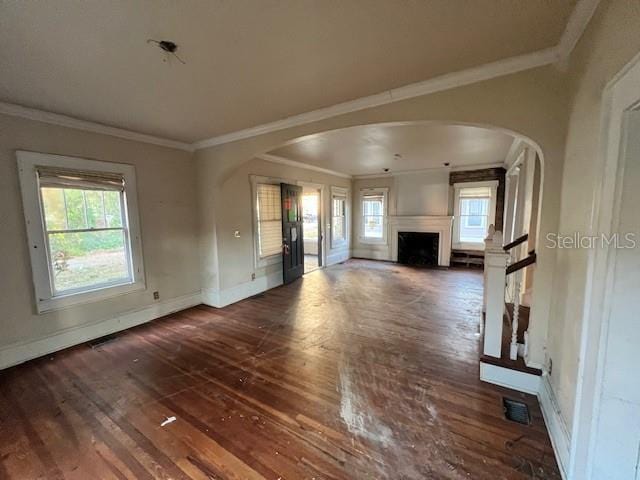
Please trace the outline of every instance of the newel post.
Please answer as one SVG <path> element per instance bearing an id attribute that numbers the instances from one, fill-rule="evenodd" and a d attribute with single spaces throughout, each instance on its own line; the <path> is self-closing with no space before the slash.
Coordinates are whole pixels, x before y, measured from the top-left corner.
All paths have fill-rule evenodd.
<path id="1" fill-rule="evenodd" d="M 501 354 L 503 319 L 505 300 L 506 268 L 510 255 L 503 250 L 502 232 L 495 231 L 492 237 L 485 240 L 484 279 L 485 317 L 484 340 L 484 355 L 500 358 Z"/>

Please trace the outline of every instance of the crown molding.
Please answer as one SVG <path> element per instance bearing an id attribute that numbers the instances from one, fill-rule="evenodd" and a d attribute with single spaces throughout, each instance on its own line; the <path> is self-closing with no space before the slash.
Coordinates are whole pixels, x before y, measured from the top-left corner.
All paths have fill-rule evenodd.
<path id="1" fill-rule="evenodd" d="M 345 173 L 312 165 L 288 159 L 280 156 L 268 154 L 257 155 L 256 159 L 257 158 L 267 161 L 286 165 L 305 169 L 340 177 L 350 179 L 354 176 Z"/>
<path id="2" fill-rule="evenodd" d="M 194 147 L 190 144 L 162 138 L 136 132 L 120 128 L 112 127 L 97 123 L 78 119 L 64 115 L 39 110 L 5 102 L 0 102 L 0 113 L 5 115 L 19 117 L 50 124 L 121 138 L 190 152 L 194 151 Z"/>
<path id="3" fill-rule="evenodd" d="M 195 142 L 192 146 L 195 150 L 203 149 L 301 125 L 310 123 L 345 114 L 450 89 L 467 85 L 497 77 L 511 74 L 557 62 L 559 58 L 556 47 L 527 54 L 513 57 L 432 78 L 428 80 L 389 90 L 384 92 L 297 115 L 276 121 Z"/>
<path id="4" fill-rule="evenodd" d="M 558 55 L 558 60 L 562 62 L 566 61 L 574 49 L 587 27 L 601 0 L 578 0 L 568 21 L 557 47 Z"/>

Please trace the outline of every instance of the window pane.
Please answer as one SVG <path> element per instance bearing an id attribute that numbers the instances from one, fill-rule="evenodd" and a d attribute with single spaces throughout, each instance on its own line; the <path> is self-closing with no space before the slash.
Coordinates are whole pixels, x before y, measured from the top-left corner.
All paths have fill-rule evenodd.
<path id="1" fill-rule="evenodd" d="M 77 232 L 49 234 L 49 242 L 54 289 L 57 293 L 122 281 L 124 283 L 130 281 L 130 276 L 125 245 L 124 231 Z"/>
<path id="2" fill-rule="evenodd" d="M 340 241 L 345 239 L 344 222 L 344 216 L 336 216 L 338 217 L 333 217 L 332 222 L 332 230 L 333 240 Z"/>
<path id="3" fill-rule="evenodd" d="M 332 217 L 332 221 L 331 235 L 333 241 L 342 241 L 346 239 L 345 224 L 346 200 L 344 197 L 333 196 Z"/>
<path id="4" fill-rule="evenodd" d="M 460 241 L 468 243 L 482 243 L 486 236 L 488 227 L 490 198 L 460 198 Z"/>
<path id="5" fill-rule="evenodd" d="M 84 192 L 83 190 L 75 189 L 64 189 L 63 191 L 65 199 L 68 225 L 67 224 L 67 229 L 83 229 L 87 228 L 87 223 L 85 215 Z"/>
<path id="6" fill-rule="evenodd" d="M 363 200 L 363 215 L 383 215 L 383 197 L 371 197 Z"/>
<path id="7" fill-rule="evenodd" d="M 107 226 L 105 216 L 103 197 L 103 191 L 85 191 L 85 197 L 87 217 L 88 228 L 104 228 Z"/>
<path id="8" fill-rule="evenodd" d="M 364 216 L 364 237 L 369 238 L 383 238 L 383 216 L 370 216 L 366 215 L 368 216 Z"/>
<path id="9" fill-rule="evenodd" d="M 105 212 L 106 226 L 110 228 L 115 228 L 122 227 L 121 197 L 121 193 L 116 191 L 103 191 L 104 205 Z"/>
<path id="10" fill-rule="evenodd" d="M 63 189 L 57 188 L 42 188 L 41 191 L 44 210 L 45 220 L 47 230 L 59 230 L 66 229 L 66 214 Z"/>

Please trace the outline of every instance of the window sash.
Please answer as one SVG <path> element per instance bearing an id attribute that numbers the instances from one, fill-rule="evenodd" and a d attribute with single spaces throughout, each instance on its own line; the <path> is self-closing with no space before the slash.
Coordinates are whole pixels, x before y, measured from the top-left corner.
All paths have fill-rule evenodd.
<path id="1" fill-rule="evenodd" d="M 62 296 L 67 296 L 79 293 L 98 290 L 112 286 L 125 285 L 130 284 L 134 282 L 133 265 L 131 254 L 130 237 L 127 229 L 122 228 L 113 230 L 121 230 L 123 235 L 124 257 L 126 264 L 126 276 L 120 277 L 109 281 L 92 283 L 82 287 L 65 289 L 56 287 L 56 275 L 54 262 L 51 245 L 51 235 L 63 233 L 78 233 L 69 231 L 61 232 L 46 232 L 45 239 L 47 254 L 47 265 L 49 272 L 49 281 L 51 293 L 51 298 L 56 298 Z M 99 232 L 99 230 L 90 230 L 87 232 Z"/>
<path id="2" fill-rule="evenodd" d="M 281 196 L 281 185 L 261 183 L 257 185 L 257 201 L 256 205 L 258 236 L 258 254 L 261 259 L 280 254 L 282 246 L 282 219 Z"/>
<path id="3" fill-rule="evenodd" d="M 495 191 L 495 187 L 483 185 L 472 185 L 456 187 L 456 214 L 454 233 L 455 233 L 454 244 L 461 245 L 483 245 L 493 213 L 490 211 L 494 200 Z"/>
<path id="4" fill-rule="evenodd" d="M 385 241 L 386 194 L 381 192 L 361 194 L 362 216 L 361 238 L 366 240 L 377 241 Z"/>
<path id="5" fill-rule="evenodd" d="M 333 195 L 332 200 L 332 225 L 331 234 L 332 242 L 342 242 L 346 240 L 346 196 L 342 195 Z"/>
<path id="6" fill-rule="evenodd" d="M 373 239 L 380 239 L 384 238 L 384 215 L 363 215 L 363 237 Z M 380 232 L 378 233 L 376 228 L 375 230 L 369 227 L 370 225 L 374 225 L 376 227 L 380 226 Z"/>
<path id="7" fill-rule="evenodd" d="M 104 188 L 94 184 L 89 186 L 82 180 L 78 180 L 78 185 L 67 179 L 62 183 L 40 182 L 39 195 L 40 208 L 43 213 L 42 220 L 51 295 L 51 299 L 122 285 L 132 284 L 134 281 L 133 262 L 124 190 L 116 189 L 109 185 Z M 101 282 L 100 281 L 75 288 L 59 288 L 56 284 L 55 262 L 51 239 L 53 235 L 92 233 L 108 231 L 121 231 L 124 251 L 124 259 L 126 263 L 126 275 L 121 277 Z M 82 206 L 85 228 L 74 228 L 50 229 L 45 214 L 46 210 L 44 197 L 42 193 L 42 188 L 54 188 L 62 190 L 64 199 L 65 225 L 69 226 L 69 209 L 66 197 L 66 190 L 83 191 Z M 85 191 L 117 191 L 119 200 L 120 226 L 112 227 L 90 227 L 87 209 L 87 203 Z M 107 224 L 103 195 L 101 204 L 104 221 Z"/>
<path id="8" fill-rule="evenodd" d="M 48 185 L 40 187 L 39 192 L 41 209 L 43 213 L 43 222 L 45 233 L 55 233 L 78 232 L 97 231 L 120 230 L 127 229 L 126 200 L 124 196 L 124 192 L 120 192 L 118 198 L 119 226 L 109 226 L 108 215 L 104 196 L 104 192 L 112 192 L 115 190 L 86 188 L 74 186 L 62 187 L 58 186 L 52 187 Z M 45 206 L 46 202 L 43 193 L 43 188 L 54 189 L 62 191 L 65 216 L 64 217 L 65 228 L 50 228 L 47 218 L 47 209 Z M 82 212 L 84 227 L 76 228 L 69 228 L 69 209 L 67 195 L 67 190 L 82 191 Z M 97 192 L 103 192 L 100 205 L 104 227 L 94 226 L 90 225 L 88 212 L 89 212 L 86 195 L 86 192 L 96 193 Z"/>

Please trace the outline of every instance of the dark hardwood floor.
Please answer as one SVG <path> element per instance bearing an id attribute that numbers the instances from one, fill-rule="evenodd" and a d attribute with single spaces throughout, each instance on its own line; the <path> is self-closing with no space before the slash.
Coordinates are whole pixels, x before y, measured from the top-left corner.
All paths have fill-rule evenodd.
<path id="1" fill-rule="evenodd" d="M 560 479 L 537 399 L 478 381 L 479 338 L 478 333 L 482 296 L 481 271 L 416 269 L 385 263 L 353 261 L 309 274 L 297 282 L 220 310 L 203 306 L 187 310 L 121 333 L 115 340 L 96 349 L 80 346 L 0 372 L 0 478 L 35 479 L 290 479 Z M 532 425 L 526 426 L 505 420 L 502 408 L 502 395 L 524 400 L 531 408 Z"/>

